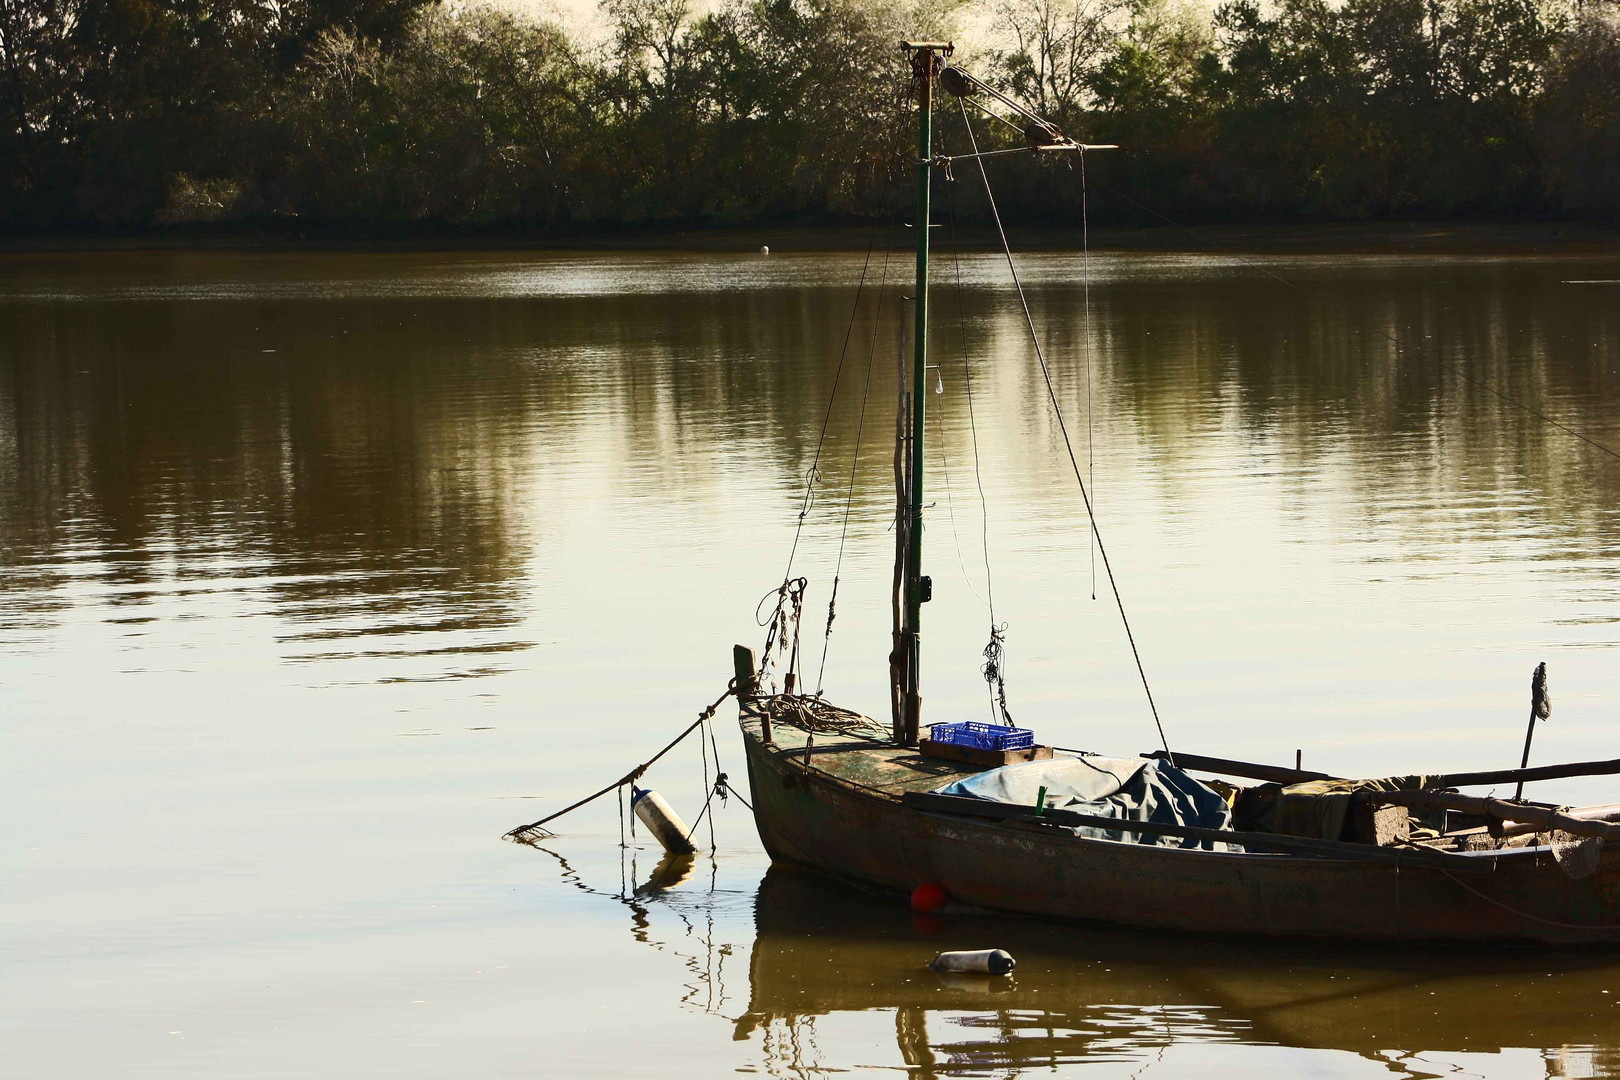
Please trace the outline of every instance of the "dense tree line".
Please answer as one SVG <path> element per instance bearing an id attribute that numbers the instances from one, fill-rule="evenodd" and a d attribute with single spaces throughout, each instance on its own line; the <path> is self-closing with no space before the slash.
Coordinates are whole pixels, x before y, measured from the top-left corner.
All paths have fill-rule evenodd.
<path id="1" fill-rule="evenodd" d="M 917 0 L 909 7 L 868 0 L 724 0 L 700 13 L 689 0 L 604 0 L 607 40 L 586 44 L 551 22 L 428 0 L 0 0 L 0 221 L 12 228 L 125 227 L 287 221 L 318 228 L 419 224 L 560 231 L 657 225 L 833 220 L 880 216 L 896 203 L 909 157 L 908 83 L 897 39 L 978 25 L 982 43 L 963 42 L 958 59 L 1022 97 L 1072 134 L 1128 148 L 1090 166 L 1098 183 L 1165 212 L 1209 218 L 1620 214 L 1620 0 L 1232 0 L 1207 17 L 1154 0 L 996 0 L 992 11 Z M 1045 161 L 1033 168 L 1000 168 L 1022 220 L 1073 220 L 1080 170 Z M 946 147 L 961 149 L 961 123 L 943 104 L 938 128 Z M 987 119 L 976 130 L 993 142 L 1012 134 Z"/>

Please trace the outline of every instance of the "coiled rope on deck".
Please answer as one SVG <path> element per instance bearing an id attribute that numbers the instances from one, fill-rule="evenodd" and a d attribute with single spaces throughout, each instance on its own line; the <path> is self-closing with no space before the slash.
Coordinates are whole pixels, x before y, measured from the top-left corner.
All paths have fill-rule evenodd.
<path id="1" fill-rule="evenodd" d="M 783 695 L 759 700 L 758 706 L 773 723 L 787 723 L 809 733 L 864 735 L 887 741 L 890 736 L 888 729 L 860 713 L 833 705 L 821 698 L 813 696 L 789 696 Z"/>

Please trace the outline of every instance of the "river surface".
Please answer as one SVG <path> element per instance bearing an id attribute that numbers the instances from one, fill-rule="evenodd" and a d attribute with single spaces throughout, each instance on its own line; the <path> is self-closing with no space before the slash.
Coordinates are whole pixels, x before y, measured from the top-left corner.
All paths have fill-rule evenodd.
<path id="1" fill-rule="evenodd" d="M 695 865 L 669 868 L 644 830 L 627 839 L 611 796 L 569 816 L 539 849 L 500 836 L 614 780 L 689 723 L 726 686 L 733 642 L 763 645 L 755 603 L 781 580 L 818 443 L 820 476 L 792 567 L 809 578 L 799 667 L 835 701 L 885 717 L 892 445 L 906 254 L 872 254 L 110 254 L 0 257 L 0 929 L 5 1076 L 434 1077 L 1196 1075 L 1583 1077 L 1620 1074 L 1620 956 L 1245 945 L 962 915 L 915 923 L 902 898 L 854 893 L 769 866 L 742 802 L 715 803 Z M 1517 765 L 1535 663 L 1550 669 L 1555 712 L 1536 732 L 1533 762 L 1620 757 L 1620 461 L 1561 428 L 1620 449 L 1620 257 L 1042 255 L 1019 264 L 1065 420 L 1172 747 L 1359 776 Z M 928 496 L 925 720 L 989 718 L 981 655 L 992 621 L 1005 624 L 1008 706 L 1046 742 L 1128 755 L 1159 744 L 1005 263 L 975 254 L 936 263 Z M 940 948 L 1009 948 L 1020 968 L 997 985 L 937 979 L 923 965 Z M 706 765 L 691 739 L 646 777 L 691 821 L 701 809 Z M 1613 783 L 1536 784 L 1531 794 L 1568 803 L 1614 801 Z M 731 707 L 713 731 L 720 763 L 746 792 Z M 823 634 L 835 572 L 838 617 Z"/>

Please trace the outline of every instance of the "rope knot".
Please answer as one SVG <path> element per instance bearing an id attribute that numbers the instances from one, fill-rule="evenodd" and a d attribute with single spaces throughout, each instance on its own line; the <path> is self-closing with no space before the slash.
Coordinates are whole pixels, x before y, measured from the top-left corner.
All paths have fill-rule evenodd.
<path id="1" fill-rule="evenodd" d="M 1003 723 L 1013 727 L 1013 720 L 1007 705 L 1003 670 L 1004 644 L 1007 624 L 1003 623 L 999 625 L 992 623 L 990 630 L 990 639 L 983 651 L 985 662 L 982 668 L 982 674 L 992 694 L 993 703 L 999 710 Z"/>

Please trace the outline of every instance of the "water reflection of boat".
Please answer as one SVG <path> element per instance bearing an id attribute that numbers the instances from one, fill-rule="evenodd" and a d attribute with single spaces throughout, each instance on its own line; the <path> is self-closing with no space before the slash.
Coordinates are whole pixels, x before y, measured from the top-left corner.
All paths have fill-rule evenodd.
<path id="1" fill-rule="evenodd" d="M 760 1034 L 769 1055 L 802 1055 L 813 1042 L 797 1037 L 820 1016 L 893 1010 L 899 1062 L 921 1075 L 1015 1074 L 1070 1063 L 1152 1059 L 1167 1046 L 1244 1043 L 1348 1052 L 1388 1066 L 1394 1075 L 1429 1075 L 1448 1070 L 1444 1055 L 1522 1053 L 1521 1069 L 1539 1057 L 1543 1076 L 1612 1075 L 1620 1065 L 1620 1052 L 1594 1048 L 1614 1030 L 1614 967 L 1606 961 L 1563 956 L 1556 976 L 1532 955 L 1482 956 L 1473 951 L 1414 954 L 1382 949 L 1310 950 L 1098 930 L 970 914 L 941 916 L 937 925 L 916 925 L 913 915 L 890 897 L 866 894 L 819 877 L 773 866 L 758 889 L 748 1011 L 735 1022 L 737 1039 Z M 972 947 L 991 942 L 1014 952 L 1020 965 L 1011 979 L 946 982 L 925 967 L 938 949 Z M 768 1072 L 787 1074 L 833 1063 L 785 1060 L 768 1062 Z"/>

